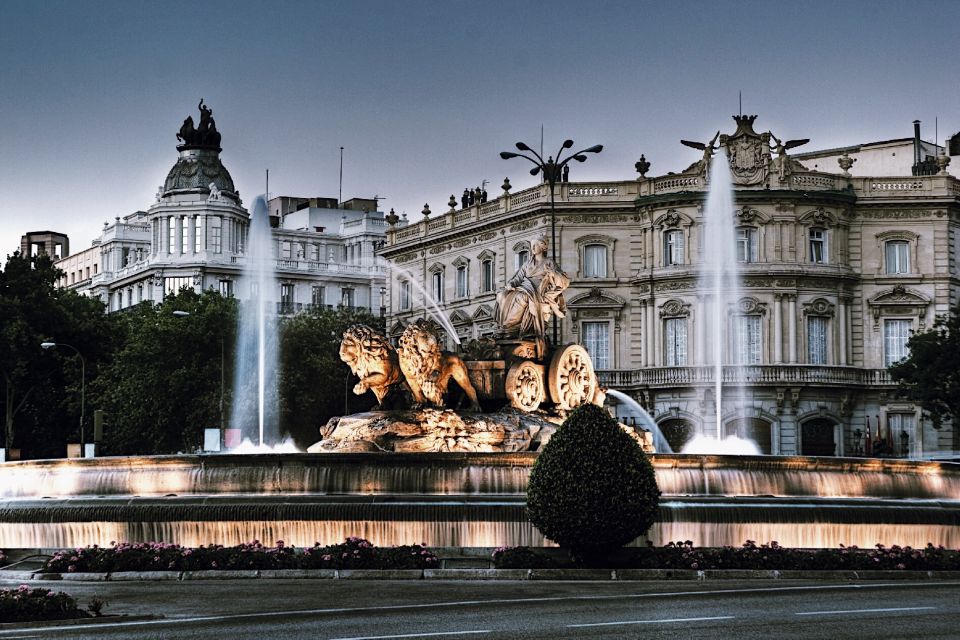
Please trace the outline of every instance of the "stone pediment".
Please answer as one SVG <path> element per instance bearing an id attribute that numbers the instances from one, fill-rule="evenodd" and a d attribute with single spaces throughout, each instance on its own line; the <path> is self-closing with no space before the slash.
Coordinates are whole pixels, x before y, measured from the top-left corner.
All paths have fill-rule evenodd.
<path id="1" fill-rule="evenodd" d="M 691 304 L 675 299 L 671 299 L 661 305 L 659 314 L 661 318 L 672 317 L 688 317 L 690 314 L 690 310 Z"/>
<path id="2" fill-rule="evenodd" d="M 599 288 L 593 288 L 588 292 L 575 296 L 568 301 L 567 306 L 574 308 L 595 308 L 622 309 L 626 303 L 625 299 L 615 294 L 606 292 Z"/>
<path id="3" fill-rule="evenodd" d="M 805 212 L 798 217 L 798 221 L 805 225 L 824 227 L 831 227 L 837 223 L 837 219 L 836 215 L 822 207 Z"/>
<path id="4" fill-rule="evenodd" d="M 689 216 L 675 209 L 670 209 L 658 217 L 654 221 L 654 225 L 664 229 L 690 225 L 694 222 Z"/>
<path id="5" fill-rule="evenodd" d="M 473 320 L 479 321 L 492 319 L 493 315 L 492 310 L 490 306 L 485 304 L 481 304 L 473 313 Z"/>
<path id="6" fill-rule="evenodd" d="M 918 292 L 898 284 L 892 288 L 881 292 L 870 298 L 868 302 L 872 305 L 890 305 L 913 306 L 921 305 L 924 306 L 930 304 L 930 299 Z"/>
<path id="7" fill-rule="evenodd" d="M 455 325 L 469 324 L 473 321 L 471 317 L 459 309 L 452 312 L 449 317 L 450 317 L 451 322 Z"/>

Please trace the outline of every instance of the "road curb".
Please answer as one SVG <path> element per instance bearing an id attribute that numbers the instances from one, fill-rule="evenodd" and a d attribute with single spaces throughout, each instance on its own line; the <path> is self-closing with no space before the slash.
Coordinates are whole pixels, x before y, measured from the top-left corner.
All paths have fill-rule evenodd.
<path id="1" fill-rule="evenodd" d="M 323 569 L 309 570 L 240 570 L 160 571 L 97 573 L 45 573 L 19 574 L 13 579 L 28 581 L 100 582 L 105 581 L 175 581 L 267 579 L 334 580 L 465 580 L 489 581 L 494 580 L 513 581 L 522 580 L 545 581 L 640 581 L 663 580 L 714 581 L 747 579 L 762 580 L 777 580 L 788 579 L 844 581 L 905 580 L 960 580 L 960 571 L 859 570 L 747 570 L 743 569 L 701 570 L 676 569 L 521 569 L 454 568 L 450 569 L 378 570 L 366 569 L 344 570 Z"/>

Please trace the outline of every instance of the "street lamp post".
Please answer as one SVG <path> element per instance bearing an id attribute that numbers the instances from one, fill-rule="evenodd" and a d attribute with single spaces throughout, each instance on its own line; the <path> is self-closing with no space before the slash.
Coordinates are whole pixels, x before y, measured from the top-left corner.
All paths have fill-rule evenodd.
<path id="1" fill-rule="evenodd" d="M 225 350 L 224 337 L 221 333 L 220 338 L 220 394 L 219 401 L 220 427 L 221 433 L 224 433 L 226 428 L 225 421 L 224 403 L 225 391 Z M 171 314 L 177 317 L 187 317 L 191 315 L 189 311 L 175 310 Z"/>
<path id="2" fill-rule="evenodd" d="M 532 157 L 523 153 L 509 152 L 505 151 L 500 153 L 501 159 L 524 158 L 534 164 L 529 174 L 535 176 L 542 172 L 543 178 L 548 182 L 550 189 L 551 232 L 551 256 L 556 267 L 560 268 L 557 254 L 556 231 L 555 196 L 555 185 L 563 170 L 571 159 L 583 163 L 587 158 L 586 153 L 599 153 L 603 150 L 603 145 L 595 145 L 570 154 L 566 158 L 561 157 L 564 151 L 573 147 L 573 140 L 566 139 L 557 154 L 555 161 L 552 155 L 545 162 L 542 156 L 523 142 L 517 142 L 515 146 L 518 150 L 532 154 Z M 559 341 L 557 319 L 553 317 L 552 322 L 553 345 L 557 345 Z"/>
<path id="3" fill-rule="evenodd" d="M 85 444 L 85 433 L 84 429 L 85 417 L 85 358 L 76 347 L 65 343 L 49 342 L 43 342 L 40 346 L 44 349 L 49 349 L 57 347 L 66 347 L 73 350 L 78 356 L 81 362 L 81 408 L 79 425 L 80 435 L 81 457 L 86 457 Z"/>

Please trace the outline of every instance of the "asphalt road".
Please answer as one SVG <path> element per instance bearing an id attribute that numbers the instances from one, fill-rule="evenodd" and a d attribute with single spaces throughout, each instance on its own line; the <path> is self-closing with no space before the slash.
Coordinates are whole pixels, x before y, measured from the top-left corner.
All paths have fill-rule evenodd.
<path id="1" fill-rule="evenodd" d="M 86 583 L 34 583 L 73 593 L 85 605 L 94 594 L 108 601 L 107 614 L 164 614 L 164 620 L 111 623 L 95 627 L 47 627 L 0 631 L 0 640 L 15 638 L 191 639 L 278 640 L 307 638 L 321 640 L 382 640 L 406 638 L 470 639 L 691 638 L 819 638 L 833 640 L 844 638 L 960 638 L 960 582 L 916 582 L 837 584 L 804 581 L 642 582 L 504 582 L 259 580 Z"/>

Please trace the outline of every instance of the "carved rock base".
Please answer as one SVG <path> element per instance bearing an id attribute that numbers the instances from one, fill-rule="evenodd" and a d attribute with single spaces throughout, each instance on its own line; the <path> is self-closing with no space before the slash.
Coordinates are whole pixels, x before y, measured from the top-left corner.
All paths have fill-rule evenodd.
<path id="1" fill-rule="evenodd" d="M 538 450 L 545 446 L 563 419 L 543 413 L 525 413 L 508 409 L 493 413 L 460 413 L 452 410 L 421 409 L 417 410 L 375 411 L 332 418 L 321 430 L 322 439 L 307 450 L 311 453 L 391 452 L 510 452 Z M 621 425 L 648 452 L 653 452 L 652 434 Z"/>

